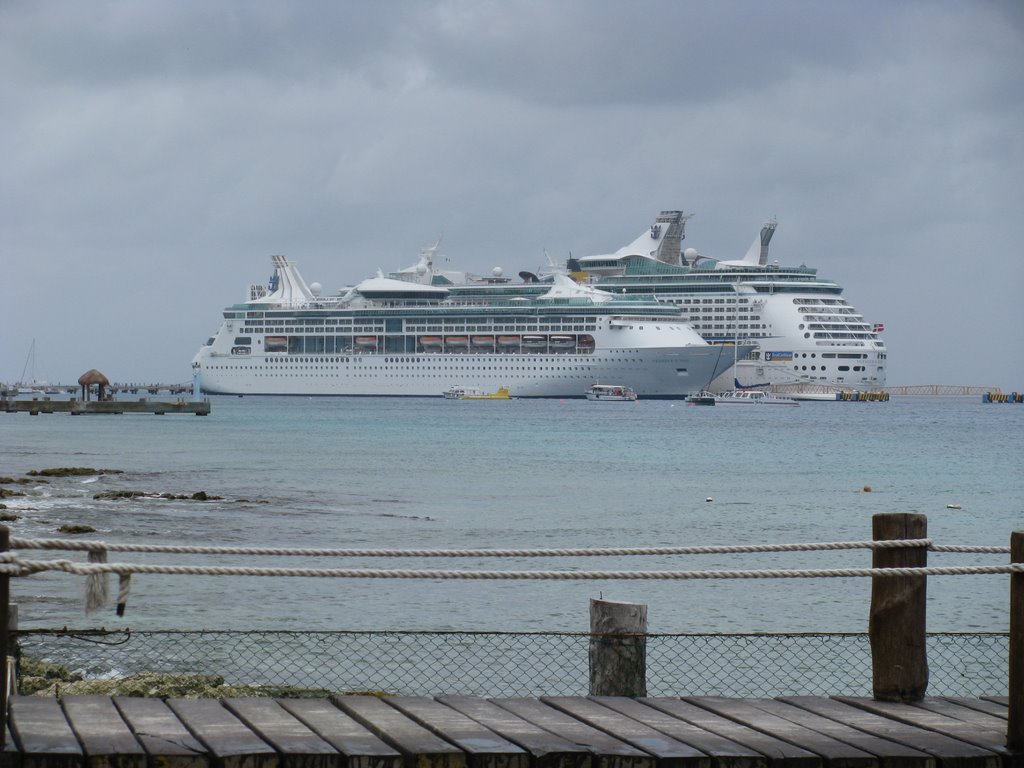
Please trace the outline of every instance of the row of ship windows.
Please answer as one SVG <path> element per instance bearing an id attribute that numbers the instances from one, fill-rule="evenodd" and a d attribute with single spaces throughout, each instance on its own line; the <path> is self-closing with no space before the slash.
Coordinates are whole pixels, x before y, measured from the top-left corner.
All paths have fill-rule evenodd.
<path id="1" fill-rule="evenodd" d="M 704 315 L 702 316 L 695 316 L 688 318 L 683 317 L 690 322 L 703 321 L 725 321 L 732 320 L 757 321 L 761 320 L 760 316 L 753 316 L 749 317 L 735 318 L 719 315 Z M 756 328 L 767 328 L 765 324 L 752 323 L 749 327 Z M 747 327 L 746 324 L 740 327 Z"/>
<path id="2" fill-rule="evenodd" d="M 847 372 L 851 371 L 851 366 L 845 365 L 837 365 L 837 370 L 841 372 Z M 827 366 L 823 365 L 819 368 L 812 364 L 809 369 L 812 371 L 819 370 L 823 372 L 827 370 Z M 865 371 L 867 366 L 857 365 L 852 367 L 852 371 L 856 372 Z M 804 365 L 802 366 L 793 366 L 794 370 L 801 370 L 805 371 L 808 370 L 808 366 Z"/>
<path id="3" fill-rule="evenodd" d="M 695 324 L 693 326 L 696 331 L 722 331 L 738 329 L 742 330 L 747 328 L 747 326 L 735 326 L 703 324 Z M 750 337 L 757 337 L 766 336 L 769 334 L 762 332 L 754 331 L 744 335 Z"/>
<path id="4" fill-rule="evenodd" d="M 245 324 L 270 325 L 282 325 L 349 326 L 356 322 L 356 318 L 314 318 L 297 316 L 293 317 L 264 317 L 263 312 L 250 312 L 245 320 Z M 551 314 L 536 320 L 548 324 L 578 323 L 582 321 L 574 316 L 562 316 Z M 498 316 L 492 318 L 492 322 L 509 323 L 521 322 L 522 317 L 518 315 Z M 433 318 L 422 317 L 406 320 L 406 325 L 421 325 L 437 321 Z M 238 319 L 238 315 L 234 313 L 224 313 L 232 315 L 226 319 Z M 399 319 L 391 318 L 388 322 L 403 322 Z M 383 323 L 383 320 L 373 320 L 372 322 Z M 485 302 L 482 306 L 488 306 Z"/>
<path id="5" fill-rule="evenodd" d="M 401 375 L 418 376 L 420 371 L 450 371 L 454 372 L 479 371 L 497 371 L 503 374 L 513 371 L 580 371 L 593 373 L 591 366 L 531 366 L 527 365 L 507 366 L 470 366 L 424 365 L 418 369 L 416 374 L 408 373 Z M 211 365 L 207 367 L 212 370 L 245 371 L 267 371 L 267 375 L 288 375 L 286 371 L 300 371 L 302 375 L 308 375 L 310 371 L 338 371 L 342 368 L 337 365 L 327 365 L 311 367 L 286 365 L 282 366 L 265 366 L 259 365 L 231 366 Z M 363 371 L 382 371 L 394 374 L 393 369 L 378 364 L 358 367 L 353 375 Z M 605 361 L 615 363 L 631 364 L 637 362 L 626 359 Z"/>
<path id="6" fill-rule="evenodd" d="M 749 299 L 737 299 L 733 298 L 725 299 L 721 298 L 713 299 L 705 298 L 703 299 L 681 299 L 674 302 L 678 305 L 682 305 L 721 304 L 749 304 Z M 749 311 L 742 308 L 738 311 Z"/>
<path id="7" fill-rule="evenodd" d="M 354 357 L 288 357 L 276 358 L 268 357 L 265 362 L 272 364 L 265 367 L 301 369 L 308 365 L 329 365 L 336 370 L 339 365 L 352 363 L 366 367 L 381 367 L 365 365 L 363 360 L 356 356 Z M 425 368 L 441 368 L 436 363 L 436 357 L 432 355 L 422 356 L 388 356 L 383 359 L 383 363 L 398 364 L 416 363 Z M 530 362 L 562 363 L 566 359 L 563 357 L 541 356 L 531 357 Z M 211 368 L 230 369 L 251 369 L 261 368 L 265 366 L 212 365 Z M 608 362 L 635 362 L 635 358 L 604 358 Z M 457 367 L 461 370 L 471 369 L 475 370 L 480 368 L 463 363 Z M 485 365 L 484 369 L 506 368 L 507 366 Z"/>
<path id="8" fill-rule="evenodd" d="M 864 324 L 864 318 L 860 315 L 844 315 L 836 314 L 834 315 L 807 315 L 802 318 L 805 321 L 811 323 L 833 323 L 856 324 Z M 800 323 L 801 330 L 805 326 Z"/>
<path id="9" fill-rule="evenodd" d="M 794 298 L 792 302 L 796 305 L 816 305 L 841 306 L 850 306 L 844 299 L 808 298 Z"/>
<path id="10" fill-rule="evenodd" d="M 406 333 L 423 334 L 446 334 L 491 333 L 506 331 L 512 331 L 544 333 L 553 332 L 571 333 L 583 331 L 597 331 L 597 324 L 582 326 L 549 326 L 542 323 L 535 323 L 524 326 L 415 326 L 406 329 Z"/>
<path id="11" fill-rule="evenodd" d="M 764 324 L 750 324 L 740 323 L 742 324 L 728 325 L 720 325 L 722 324 L 712 326 L 716 328 L 736 328 L 741 330 L 750 329 L 763 329 L 768 327 Z M 713 327 L 711 326 L 705 326 L 697 324 L 693 324 L 697 327 Z"/>
<path id="12" fill-rule="evenodd" d="M 868 333 L 844 333 L 832 331 L 833 332 L 818 332 L 814 333 L 812 338 L 819 339 L 835 340 L 844 339 L 872 339 L 874 334 Z M 803 338 L 808 339 L 812 337 L 812 334 L 805 332 Z"/>
<path id="13" fill-rule="evenodd" d="M 864 353 L 822 353 L 821 357 L 825 359 L 833 359 L 837 358 L 842 359 L 867 359 L 868 355 Z M 802 353 L 798 356 L 805 358 L 809 357 L 813 359 L 817 356 L 817 353 L 811 352 L 813 353 Z"/>
<path id="14" fill-rule="evenodd" d="M 798 312 L 802 314 L 807 314 L 813 312 L 821 312 L 825 311 L 829 315 L 856 315 L 857 313 L 855 309 L 851 307 L 838 307 L 834 308 L 811 306 L 807 306 L 798 308 Z"/>
<path id="15" fill-rule="evenodd" d="M 442 325 L 414 326 L 406 328 L 405 333 L 463 333 L 486 332 L 528 332 L 533 331 L 570 332 L 597 331 L 597 324 L 573 325 L 553 325 L 532 323 L 528 325 L 472 325 L 464 326 Z M 247 320 L 244 324 L 244 331 L 253 334 L 296 333 L 309 333 L 313 334 L 326 332 L 324 328 L 304 327 L 274 327 L 257 325 Z M 343 329 L 347 333 L 385 333 L 383 325 L 367 325 Z"/>

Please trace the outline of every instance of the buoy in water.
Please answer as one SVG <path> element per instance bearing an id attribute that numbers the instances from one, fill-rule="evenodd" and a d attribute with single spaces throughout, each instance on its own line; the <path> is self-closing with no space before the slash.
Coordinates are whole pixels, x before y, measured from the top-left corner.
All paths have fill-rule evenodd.
<path id="1" fill-rule="evenodd" d="M 872 492 L 872 487 L 869 485 L 864 485 L 862 489 L 863 492 L 868 493 Z"/>

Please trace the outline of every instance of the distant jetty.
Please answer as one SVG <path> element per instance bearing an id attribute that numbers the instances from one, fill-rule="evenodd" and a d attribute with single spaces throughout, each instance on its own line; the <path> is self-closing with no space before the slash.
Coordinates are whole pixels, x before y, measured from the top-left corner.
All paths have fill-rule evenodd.
<path id="1" fill-rule="evenodd" d="M 209 415 L 211 408 L 209 400 L 192 401 L 182 400 L 170 401 L 152 400 L 145 398 L 134 400 L 124 400 L 108 399 L 103 400 L 53 399 L 44 397 L 27 399 L 0 399 L 0 410 L 9 413 L 28 413 L 32 415 L 55 413 L 69 413 L 73 415 L 101 414 L 149 413 L 159 415 L 178 413 L 189 413 L 202 416 Z"/>
<path id="2" fill-rule="evenodd" d="M 172 395 L 178 395 L 190 392 L 194 386 L 190 383 L 121 383 L 113 382 L 106 387 L 106 391 L 113 395 L 122 394 L 138 394 L 143 393 L 154 395 L 165 393 Z M 25 387 L 17 385 L 0 385 L 0 397 L 7 399 L 12 399 L 17 396 L 48 396 L 73 395 L 79 392 L 81 386 L 77 384 L 39 384 L 33 387 Z"/>

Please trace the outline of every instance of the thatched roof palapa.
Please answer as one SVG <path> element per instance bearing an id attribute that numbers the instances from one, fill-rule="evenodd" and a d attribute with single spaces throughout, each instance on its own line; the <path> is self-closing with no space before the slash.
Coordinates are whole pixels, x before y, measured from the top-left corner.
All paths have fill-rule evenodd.
<path id="1" fill-rule="evenodd" d="M 110 385 L 108 378 L 102 373 L 94 368 L 79 376 L 78 382 L 82 388 L 82 396 L 83 400 L 89 400 L 89 388 L 96 384 L 100 401 L 104 399 L 104 389 Z"/>
<path id="2" fill-rule="evenodd" d="M 102 373 L 96 369 L 91 369 L 79 377 L 78 382 L 80 385 L 87 386 L 96 385 L 109 386 L 110 383 L 107 377 Z"/>

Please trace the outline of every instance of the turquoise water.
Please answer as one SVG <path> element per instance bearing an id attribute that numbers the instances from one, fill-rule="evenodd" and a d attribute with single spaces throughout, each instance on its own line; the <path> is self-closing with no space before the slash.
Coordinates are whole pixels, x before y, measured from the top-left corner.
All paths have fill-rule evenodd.
<path id="1" fill-rule="evenodd" d="M 82 466 L 123 470 L 123 474 L 67 478 L 17 487 L 29 495 L 3 500 L 20 519 L 8 524 L 16 538 L 57 536 L 62 523 L 88 524 L 98 530 L 86 538 L 110 541 L 280 547 L 457 548 L 593 547 L 815 542 L 870 539 L 872 514 L 892 511 L 925 513 L 937 543 L 1007 546 L 1012 529 L 1024 527 L 1024 485 L 1020 447 L 1024 406 L 981 403 L 975 398 L 903 398 L 884 403 L 803 403 L 799 408 L 690 406 L 674 402 L 596 403 L 580 400 L 473 402 L 421 399 L 235 398 L 213 398 L 213 415 L 132 416 L 0 415 L 0 475 L 17 476 L 36 468 Z M 586 629 L 589 597 L 647 603 L 653 632 L 866 631 L 870 582 L 862 578 L 735 581 L 489 581 L 300 579 L 135 575 L 125 618 L 108 611 L 84 617 L 81 579 L 46 573 L 12 583 L 22 626 L 126 626 L 136 629 L 440 629 L 549 631 Z M 871 553 L 857 552 L 626 558 L 331 560 L 208 558 L 111 554 L 111 561 L 278 566 L 547 570 L 612 570 L 867 567 Z M 1007 576 L 934 577 L 929 584 L 929 631 L 1006 631 Z M 224 499 L 204 502 L 158 499 L 94 500 L 93 493 L 112 488 L 190 494 L 201 490 Z M 931 564 L 1005 563 L 1006 556 L 931 554 Z"/>

